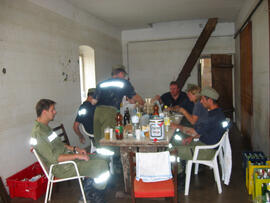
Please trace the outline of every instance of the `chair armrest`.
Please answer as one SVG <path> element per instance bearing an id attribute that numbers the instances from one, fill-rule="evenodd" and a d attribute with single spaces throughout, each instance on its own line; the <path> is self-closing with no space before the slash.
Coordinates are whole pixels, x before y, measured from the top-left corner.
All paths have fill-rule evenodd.
<path id="1" fill-rule="evenodd" d="M 64 162 L 60 162 L 55 164 L 51 164 L 49 174 L 52 174 L 52 170 L 54 166 L 60 165 L 71 164 L 73 165 L 77 174 L 77 176 L 80 176 L 78 168 L 76 162 L 72 161 L 62 161 Z"/>

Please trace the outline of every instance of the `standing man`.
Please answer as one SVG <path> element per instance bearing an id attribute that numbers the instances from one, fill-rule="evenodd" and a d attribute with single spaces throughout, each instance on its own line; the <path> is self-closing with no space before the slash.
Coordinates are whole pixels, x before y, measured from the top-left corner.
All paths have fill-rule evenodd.
<path id="1" fill-rule="evenodd" d="M 89 138 L 91 142 L 91 152 L 95 152 L 94 151 L 93 147 L 95 142 L 94 139 L 94 114 L 95 108 L 93 96 L 95 91 L 95 88 L 90 88 L 88 91 L 87 98 L 85 102 L 81 105 L 80 105 L 76 118 L 74 122 L 73 128 L 75 133 L 77 134 L 79 138 L 81 143 L 83 144 L 85 143 L 85 139 L 79 127 L 81 123 L 82 125 L 82 127 L 85 134 L 88 135 Z"/>
<path id="2" fill-rule="evenodd" d="M 78 167 L 80 175 L 87 177 L 83 183 L 86 199 L 92 201 L 96 203 L 104 203 L 104 195 L 103 191 L 107 185 L 107 181 L 110 176 L 107 163 L 105 160 L 98 159 L 95 155 L 87 156 L 86 151 L 75 146 L 71 146 L 64 144 L 61 140 L 57 135 L 49 126 L 49 122 L 53 121 L 56 114 L 55 106 L 55 102 L 51 100 L 47 99 L 41 99 L 36 106 L 37 120 L 36 120 L 31 134 L 31 138 L 30 142 L 40 156 L 42 160 L 48 169 L 52 165 L 60 162 L 72 160 L 75 161 Z M 77 175 L 73 165 L 60 165 L 55 167 L 53 171 L 53 176 L 60 178 L 65 178 Z M 104 178 L 101 182 L 99 180 L 101 177 Z"/>
<path id="3" fill-rule="evenodd" d="M 207 119 L 198 125 L 195 125 L 195 128 L 189 128 L 174 124 L 170 125 L 174 128 L 179 128 L 181 132 L 189 135 L 187 138 L 183 139 L 182 144 L 180 141 L 181 139 L 175 137 L 172 139 L 172 143 L 178 150 L 179 156 L 181 160 L 188 160 L 192 159 L 195 146 L 200 145 L 212 145 L 217 143 L 222 137 L 226 129 L 223 126 L 223 122 L 226 122 L 226 119 L 223 113 L 221 108 L 218 107 L 217 101 L 220 95 L 214 89 L 210 87 L 205 87 L 201 92 L 201 102 L 204 107 L 208 110 L 208 115 Z M 215 152 L 214 148 L 210 150 L 202 150 L 197 158 L 206 160 L 211 159 Z M 196 138 L 200 139 L 198 141 L 194 140 Z M 181 168 L 180 171 L 181 173 Z"/>
<path id="4" fill-rule="evenodd" d="M 165 93 L 161 96 L 157 95 L 155 98 L 161 103 L 162 103 L 170 108 L 170 107 L 179 106 L 186 109 L 189 113 L 192 113 L 193 107 L 194 106 L 193 102 L 190 102 L 185 92 L 180 91 L 180 89 L 177 82 L 176 81 L 172 81 L 170 84 L 170 91 L 166 93 Z"/>
<path id="5" fill-rule="evenodd" d="M 143 105 L 144 101 L 135 91 L 133 87 L 129 81 L 125 79 L 127 74 L 123 65 L 119 65 L 111 72 L 112 78 L 103 81 L 98 84 L 96 90 L 95 95 L 97 102 L 96 108 L 94 116 L 94 129 L 95 141 L 98 143 L 101 138 L 104 137 L 104 130 L 107 126 L 112 128 L 115 127 L 116 123 L 115 118 L 117 112 L 120 108 L 120 104 L 124 96 L 126 96 L 134 102 L 139 102 L 139 104 Z"/>

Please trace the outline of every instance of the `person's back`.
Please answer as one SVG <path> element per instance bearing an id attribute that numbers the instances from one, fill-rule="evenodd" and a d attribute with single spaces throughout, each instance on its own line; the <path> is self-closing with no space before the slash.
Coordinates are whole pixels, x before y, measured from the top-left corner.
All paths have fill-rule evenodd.
<path id="1" fill-rule="evenodd" d="M 119 110 L 120 107 L 120 103 L 121 103 L 124 96 L 128 96 L 126 97 L 131 98 L 136 94 L 133 87 L 129 81 L 125 79 L 121 78 L 111 78 L 101 82 L 97 85 L 95 96 L 98 101 L 97 106 L 103 105 L 108 106 L 112 106 Z"/>

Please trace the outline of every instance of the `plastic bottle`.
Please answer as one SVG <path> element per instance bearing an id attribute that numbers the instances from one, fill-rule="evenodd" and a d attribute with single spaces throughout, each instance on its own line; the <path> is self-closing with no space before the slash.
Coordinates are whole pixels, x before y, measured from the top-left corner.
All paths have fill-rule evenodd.
<path id="1" fill-rule="evenodd" d="M 123 139 L 123 128 L 122 119 L 123 119 L 122 115 L 121 115 L 119 110 L 118 109 L 116 116 L 115 120 L 116 120 L 115 135 L 117 140 Z"/>

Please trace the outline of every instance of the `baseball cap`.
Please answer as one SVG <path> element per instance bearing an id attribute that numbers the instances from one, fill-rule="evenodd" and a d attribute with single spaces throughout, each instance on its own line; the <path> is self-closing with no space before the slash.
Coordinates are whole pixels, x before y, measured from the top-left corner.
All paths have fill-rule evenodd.
<path id="1" fill-rule="evenodd" d="M 88 91 L 88 95 L 90 93 L 94 93 L 96 89 L 97 88 L 89 88 Z"/>
<path id="2" fill-rule="evenodd" d="M 205 96 L 213 99 L 216 100 L 219 98 L 219 93 L 214 89 L 210 87 L 206 87 L 204 88 L 203 88 L 200 94 L 201 96 Z"/>

